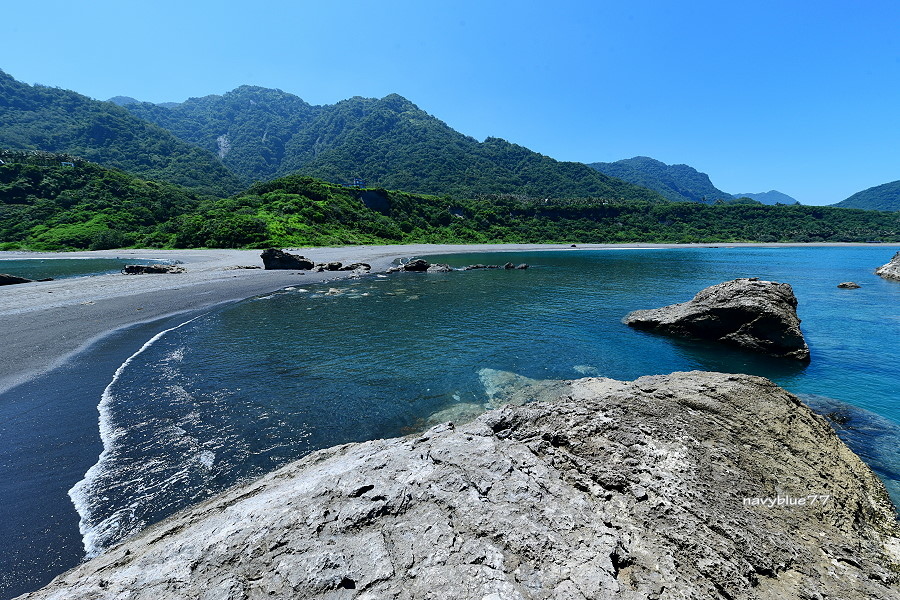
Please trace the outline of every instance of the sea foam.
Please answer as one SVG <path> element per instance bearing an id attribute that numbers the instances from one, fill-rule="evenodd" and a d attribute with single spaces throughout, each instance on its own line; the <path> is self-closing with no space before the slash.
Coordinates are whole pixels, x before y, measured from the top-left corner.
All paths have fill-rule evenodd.
<path id="1" fill-rule="evenodd" d="M 110 382 L 105 388 L 98 405 L 100 437 L 103 445 L 103 449 L 96 463 L 88 469 L 83 479 L 78 482 L 67 492 L 80 517 L 79 526 L 87 558 L 93 557 L 103 551 L 108 543 L 122 538 L 141 529 L 146 524 L 135 518 L 133 507 L 120 509 L 105 519 L 97 519 L 94 515 L 93 495 L 98 492 L 98 483 L 107 472 L 112 457 L 115 453 L 117 440 L 126 432 L 123 428 L 116 428 L 111 409 L 115 398 L 112 390 L 128 366 L 139 356 L 146 351 L 165 335 L 186 325 L 204 315 L 200 315 L 155 335 L 119 366 Z M 177 351 L 168 357 L 179 361 L 182 357 Z M 123 526 L 129 530 L 123 533 Z"/>

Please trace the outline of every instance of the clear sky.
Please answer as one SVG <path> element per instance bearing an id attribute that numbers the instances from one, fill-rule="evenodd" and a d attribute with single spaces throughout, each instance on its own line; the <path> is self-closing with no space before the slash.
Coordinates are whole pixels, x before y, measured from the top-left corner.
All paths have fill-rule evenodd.
<path id="1" fill-rule="evenodd" d="M 226 92 L 244 83 L 282 89 L 315 104 L 330 104 L 352 96 L 380 97 L 397 92 L 459 131 L 476 138 L 501 137 L 557 159 L 586 162 L 611 161 L 643 154 L 668 163 L 685 163 L 709 174 L 716 187 L 734 193 L 779 190 L 807 204 L 833 204 L 862 189 L 900 179 L 900 4 L 897 0 L 731 1 L 594 0 L 549 2 L 473 0 L 290 1 L 156 0 L 149 2 L 96 0 L 84 1 L 5 2 L 0 15 L 0 68 L 21 81 L 71 89 L 101 100 L 120 94 L 158 103 Z"/>

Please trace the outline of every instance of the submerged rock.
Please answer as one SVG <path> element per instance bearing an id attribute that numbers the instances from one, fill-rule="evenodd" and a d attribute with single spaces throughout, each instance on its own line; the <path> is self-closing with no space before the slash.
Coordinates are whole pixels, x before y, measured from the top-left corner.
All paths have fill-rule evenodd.
<path id="1" fill-rule="evenodd" d="M 186 271 L 183 267 L 176 265 L 169 265 L 152 264 L 148 265 L 125 265 L 122 270 L 122 273 L 131 275 L 136 274 L 172 274 L 183 273 Z"/>
<path id="2" fill-rule="evenodd" d="M 641 378 L 633 382 L 585 379 L 568 382 L 540 397 L 544 402 L 492 411 L 461 428 L 446 422 L 416 436 L 340 446 L 316 452 L 245 486 L 237 487 L 174 516 L 62 576 L 27 598 L 165 600 L 179 598 L 375 598 L 414 599 L 663 598 L 710 599 L 840 598 L 844 600 L 899 598 L 900 542 L 893 509 L 879 480 L 838 438 L 829 425 L 790 394 L 760 377 L 694 372 Z"/>
<path id="3" fill-rule="evenodd" d="M 850 281 L 851 282 L 843 282 L 837 285 L 838 288 L 845 289 L 858 289 L 862 286 L 854 282 Z"/>
<path id="4" fill-rule="evenodd" d="M 271 248 L 267 248 L 260 254 L 264 264 L 264 269 L 269 270 L 312 270 L 315 266 L 315 262 L 302 256 L 288 253 L 282 250 Z"/>
<path id="5" fill-rule="evenodd" d="M 11 285 L 34 282 L 36 280 L 33 280 L 16 276 L 7 274 L 0 274 L 0 286 L 7 285 Z"/>
<path id="6" fill-rule="evenodd" d="M 890 262 L 877 268 L 875 271 L 876 274 L 886 279 L 900 281 L 900 252 L 897 252 L 892 258 Z"/>
<path id="7" fill-rule="evenodd" d="M 633 311 L 623 319 L 624 323 L 635 328 L 684 337 L 716 341 L 730 345 L 779 357 L 809 361 L 809 350 L 799 326 L 801 322 L 796 313 L 797 301 L 790 284 L 759 280 L 755 278 L 743 278 L 711 286 L 702 290 L 690 301 L 655 309 Z"/>

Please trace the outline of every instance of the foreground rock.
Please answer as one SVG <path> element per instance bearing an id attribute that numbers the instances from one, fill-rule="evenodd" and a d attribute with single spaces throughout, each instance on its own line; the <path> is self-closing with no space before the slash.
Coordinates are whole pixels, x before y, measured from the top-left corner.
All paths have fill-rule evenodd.
<path id="1" fill-rule="evenodd" d="M 8 285 L 12 285 L 26 283 L 31 283 L 36 280 L 33 280 L 16 276 L 7 274 L 0 274 L 0 286 Z"/>
<path id="2" fill-rule="evenodd" d="M 898 598 L 898 541 L 894 511 L 878 478 L 841 442 L 826 422 L 789 394 L 763 378 L 696 372 L 642 378 L 630 383 L 591 378 L 562 383 L 544 395 L 549 402 L 493 410 L 461 428 L 445 423 L 413 437 L 346 445 L 316 452 L 245 487 L 238 487 L 171 518 L 59 578 L 29 598 L 85 599 L 266 598 L 518 599 L 569 598 L 675 599 Z"/>
<path id="3" fill-rule="evenodd" d="M 315 262 L 302 256 L 291 254 L 275 248 L 265 249 L 260 255 L 264 264 L 264 269 L 269 270 L 294 270 L 309 270 L 315 267 Z"/>
<path id="4" fill-rule="evenodd" d="M 890 262 L 876 269 L 875 274 L 876 274 L 886 279 L 900 281 L 900 252 L 897 252 L 893 257 Z"/>
<path id="5" fill-rule="evenodd" d="M 183 267 L 176 265 L 170 265 L 153 264 L 149 265 L 125 265 L 122 270 L 122 273 L 131 275 L 138 274 L 172 274 L 183 273 L 186 271 Z"/>
<path id="6" fill-rule="evenodd" d="M 858 289 L 862 286 L 854 282 L 851 281 L 847 282 L 843 282 L 838 284 L 837 287 L 843 289 Z"/>
<path id="7" fill-rule="evenodd" d="M 655 309 L 634 311 L 623 318 L 624 323 L 635 328 L 684 337 L 715 341 L 738 347 L 779 357 L 809 361 L 809 350 L 800 328 L 800 320 L 796 314 L 797 300 L 789 284 L 760 280 L 756 278 L 743 278 L 711 286 L 702 290 L 690 301 Z"/>

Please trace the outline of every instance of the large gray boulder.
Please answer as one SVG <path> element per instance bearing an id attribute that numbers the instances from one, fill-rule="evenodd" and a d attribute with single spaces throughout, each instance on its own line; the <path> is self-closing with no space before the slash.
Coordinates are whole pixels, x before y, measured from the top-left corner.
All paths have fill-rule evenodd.
<path id="1" fill-rule="evenodd" d="M 315 267 L 314 262 L 302 256 L 291 254 L 279 249 L 270 248 L 265 250 L 260 254 L 264 264 L 264 269 L 269 270 L 309 270 Z"/>
<path id="2" fill-rule="evenodd" d="M 890 262 L 877 268 L 874 273 L 886 279 L 900 281 L 900 252 L 897 252 L 893 257 Z"/>
<path id="3" fill-rule="evenodd" d="M 755 278 L 743 278 L 711 286 L 702 290 L 690 301 L 655 309 L 633 311 L 623 319 L 624 323 L 634 328 L 690 338 L 716 341 L 745 349 L 790 359 L 809 360 L 809 350 L 800 328 L 800 320 L 796 314 L 797 301 L 790 284 L 759 280 Z"/>
<path id="4" fill-rule="evenodd" d="M 633 382 L 585 378 L 548 388 L 542 402 L 491 411 L 461 428 L 445 423 L 411 437 L 346 445 L 316 452 L 249 485 L 238 487 L 172 517 L 60 577 L 27 598 L 164 600 L 188 598 L 421 599 L 730 599 L 837 598 L 844 600 L 899 599 L 900 542 L 893 508 L 879 479 L 843 444 L 829 426 L 792 395 L 759 377 L 695 372 L 641 378 Z"/>

